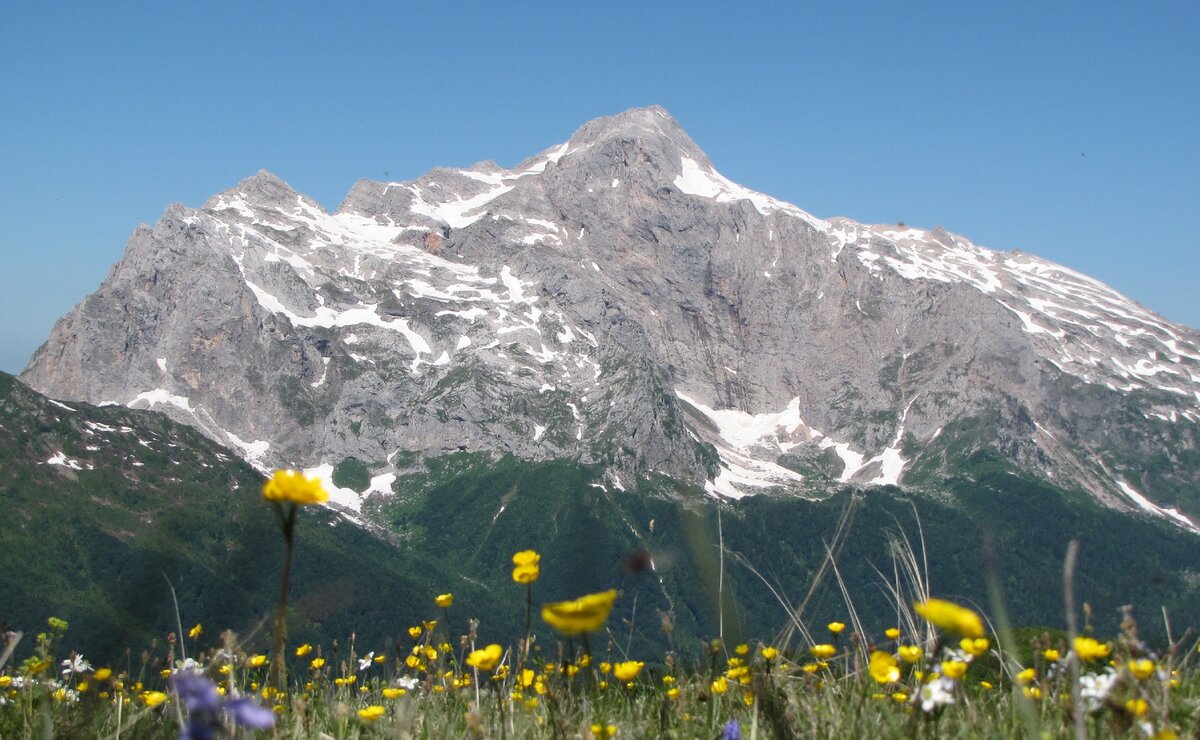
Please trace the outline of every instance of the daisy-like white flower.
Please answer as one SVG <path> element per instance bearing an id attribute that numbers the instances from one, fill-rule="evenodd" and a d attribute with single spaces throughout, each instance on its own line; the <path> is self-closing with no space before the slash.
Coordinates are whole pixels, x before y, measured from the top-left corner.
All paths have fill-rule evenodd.
<path id="1" fill-rule="evenodd" d="M 1115 685 L 1118 677 L 1116 673 L 1110 671 L 1100 674 L 1087 674 L 1080 676 L 1080 697 L 1085 701 L 1088 711 L 1093 712 L 1100 709 Z"/>
<path id="2" fill-rule="evenodd" d="M 952 692 L 956 684 L 953 680 L 943 677 L 939 677 L 926 683 L 921 687 L 920 696 L 922 710 L 928 714 L 943 706 L 956 703 Z"/>
<path id="3" fill-rule="evenodd" d="M 419 680 L 415 677 L 401 677 L 394 680 L 393 683 L 398 687 L 411 691 L 419 684 Z"/>
<path id="4" fill-rule="evenodd" d="M 90 663 L 84 659 L 82 655 L 74 654 L 68 659 L 61 660 L 62 670 L 62 675 L 67 676 L 74 674 L 84 673 L 93 669 Z"/>
<path id="5" fill-rule="evenodd" d="M 371 667 L 375 653 L 372 651 L 358 661 L 358 670 L 363 671 Z"/>

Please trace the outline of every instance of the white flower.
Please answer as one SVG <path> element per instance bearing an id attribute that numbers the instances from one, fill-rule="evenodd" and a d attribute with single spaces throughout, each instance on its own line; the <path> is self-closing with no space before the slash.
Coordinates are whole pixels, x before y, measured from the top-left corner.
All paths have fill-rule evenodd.
<path id="1" fill-rule="evenodd" d="M 410 691 L 414 689 L 419 683 L 418 679 L 414 677 L 403 677 L 395 679 L 394 684 L 399 687 L 403 688 Z"/>
<path id="2" fill-rule="evenodd" d="M 359 671 L 364 671 L 371 667 L 375 653 L 372 651 L 358 661 L 358 665 Z"/>
<path id="3" fill-rule="evenodd" d="M 61 663 L 63 668 L 62 675 L 67 676 L 73 674 L 83 673 L 92 670 L 92 666 L 84 659 L 82 655 L 75 654 L 69 659 L 64 659 Z"/>
<path id="4" fill-rule="evenodd" d="M 176 670 L 181 671 L 204 672 L 204 667 L 192 658 L 187 658 L 181 661 L 176 661 Z"/>
<path id="5" fill-rule="evenodd" d="M 956 703 L 952 692 L 956 684 L 953 680 L 943 677 L 939 677 L 926 683 L 921 687 L 920 695 L 922 710 L 928 713 L 942 706 Z"/>
<path id="6" fill-rule="evenodd" d="M 1086 703 L 1088 711 L 1098 711 L 1108 697 L 1116 682 L 1118 677 L 1115 672 L 1110 671 L 1103 674 L 1088 674 L 1080 676 L 1080 696 Z"/>
<path id="7" fill-rule="evenodd" d="M 969 664 L 974 660 L 974 656 L 962 650 L 955 648 L 946 648 L 944 651 L 945 659 Z"/>

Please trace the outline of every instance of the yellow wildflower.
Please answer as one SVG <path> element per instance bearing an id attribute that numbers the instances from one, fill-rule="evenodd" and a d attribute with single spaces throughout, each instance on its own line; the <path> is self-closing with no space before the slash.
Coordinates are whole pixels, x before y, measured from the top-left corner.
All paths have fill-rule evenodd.
<path id="1" fill-rule="evenodd" d="M 262 491 L 264 499 L 271 501 L 289 502 L 296 504 L 315 504 L 327 502 L 329 496 L 323 487 L 319 479 L 305 477 L 302 473 L 292 470 L 276 470 L 271 479 L 264 484 Z"/>
<path id="2" fill-rule="evenodd" d="M 1140 698 L 1136 698 L 1125 701 L 1125 709 L 1136 717 L 1142 717 L 1147 713 L 1149 706 L 1147 700 Z"/>
<path id="3" fill-rule="evenodd" d="M 891 696 L 894 701 L 898 703 L 905 703 L 908 699 L 908 694 L 904 692 L 894 692 Z"/>
<path id="4" fill-rule="evenodd" d="M 93 675 L 94 679 L 98 681 L 104 681 L 110 678 L 112 674 L 112 669 L 105 667 L 107 668 L 101 668 L 96 670 Z"/>
<path id="5" fill-rule="evenodd" d="M 830 644 L 818 644 L 813 646 L 810 650 L 813 656 L 820 660 L 827 659 L 834 656 L 837 652 L 836 647 Z"/>
<path id="6" fill-rule="evenodd" d="M 950 660 L 941 662 L 942 674 L 949 678 L 957 680 L 962 678 L 966 673 L 968 666 L 966 662 L 954 660 Z"/>
<path id="7" fill-rule="evenodd" d="M 594 737 L 598 739 L 616 736 L 617 728 L 614 724 L 603 725 L 597 724 L 592 724 L 589 729 Z"/>
<path id="8" fill-rule="evenodd" d="M 1143 658 L 1144 659 L 1136 659 L 1129 662 L 1128 667 L 1131 674 L 1138 680 L 1145 680 L 1154 675 L 1156 667 L 1155 662 L 1151 660 Z"/>
<path id="9" fill-rule="evenodd" d="M 761 649 L 761 654 L 764 660 L 769 662 L 775 660 L 778 656 L 779 652 L 777 648 L 770 646 L 763 646 Z"/>
<path id="10" fill-rule="evenodd" d="M 268 658 L 263 654 L 258 654 L 252 656 L 247 659 L 246 664 L 247 667 L 252 668 L 260 667 L 266 664 Z"/>
<path id="11" fill-rule="evenodd" d="M 382 690 L 383 697 L 387 699 L 395 699 L 403 696 L 407 693 L 406 689 L 398 687 L 387 687 Z"/>
<path id="12" fill-rule="evenodd" d="M 530 584 L 537 580 L 540 574 L 540 554 L 532 550 L 526 550 L 515 553 L 512 558 L 513 565 L 512 578 L 514 582 L 522 584 Z"/>
<path id="13" fill-rule="evenodd" d="M 633 680 L 644 666 L 644 663 L 640 661 L 626 661 L 613 664 L 612 669 L 614 677 L 623 682 L 628 682 Z"/>
<path id="14" fill-rule="evenodd" d="M 750 649 L 748 644 L 740 644 L 735 648 L 735 652 L 739 655 L 747 655 Z"/>
<path id="15" fill-rule="evenodd" d="M 1080 659 L 1086 661 L 1092 661 L 1109 656 L 1110 649 L 1109 645 L 1099 642 L 1092 637 L 1075 637 L 1074 644 L 1075 650 Z"/>
<path id="16" fill-rule="evenodd" d="M 1042 689 L 1037 686 L 1024 686 L 1022 689 L 1023 695 L 1027 698 L 1037 701 L 1042 699 L 1043 695 Z"/>
<path id="17" fill-rule="evenodd" d="M 869 671 L 873 679 L 880 684 L 884 684 L 899 681 L 901 674 L 896 657 L 889 653 L 876 650 L 871 653 L 869 664 Z"/>
<path id="18" fill-rule="evenodd" d="M 727 679 L 723 676 L 721 676 L 711 682 L 710 687 L 711 691 L 715 694 L 724 694 L 728 689 L 728 684 Z"/>
<path id="19" fill-rule="evenodd" d="M 195 639 L 202 635 L 203 631 L 202 625 L 199 622 L 188 631 L 188 638 Z"/>
<path id="20" fill-rule="evenodd" d="M 1055 649 L 1047 649 L 1043 651 L 1042 655 L 1045 660 L 1049 662 L 1058 662 L 1061 658 L 1061 654 L 1059 650 Z"/>
<path id="21" fill-rule="evenodd" d="M 912 664 L 918 662 L 923 656 L 923 647 L 916 645 L 910 646 L 898 646 L 898 656 L 906 663 Z"/>
<path id="22" fill-rule="evenodd" d="M 310 669 L 317 670 L 321 668 L 325 665 L 325 660 L 319 657 L 312 660 L 310 664 Z"/>
<path id="23" fill-rule="evenodd" d="M 899 638 L 901 634 L 900 628 L 892 627 L 885 630 L 885 635 L 888 639 L 895 640 Z"/>
<path id="24" fill-rule="evenodd" d="M 306 643 L 296 648 L 295 653 L 296 657 L 303 657 L 309 654 L 313 650 L 312 645 Z"/>
<path id="25" fill-rule="evenodd" d="M 484 648 L 472 651 L 466 659 L 466 663 L 471 666 L 481 670 L 490 671 L 494 669 L 499 662 L 503 654 L 503 648 L 498 644 L 490 644 Z"/>
<path id="26" fill-rule="evenodd" d="M 984 636 L 984 629 L 982 619 L 979 614 L 969 609 L 945 600 L 933 598 L 926 601 L 914 603 L 914 610 L 932 624 L 944 630 L 957 633 L 969 638 L 980 638 Z"/>
<path id="27" fill-rule="evenodd" d="M 974 657 L 979 657 L 987 653 L 990 645 L 988 639 L 980 637 L 981 638 L 963 638 L 960 642 L 960 647 L 966 653 Z"/>
<path id="28" fill-rule="evenodd" d="M 375 721 L 383 717 L 386 713 L 386 709 L 380 705 L 372 705 L 358 710 L 357 715 L 363 720 L 369 722 Z"/>
<path id="29" fill-rule="evenodd" d="M 412 639 L 419 639 L 423 631 L 421 626 L 412 626 L 408 628 L 408 633 Z"/>
<path id="30" fill-rule="evenodd" d="M 844 623 L 837 621 L 833 621 L 827 625 L 827 629 L 832 633 L 836 635 L 844 631 L 846 625 Z"/>
<path id="31" fill-rule="evenodd" d="M 677 687 L 672 687 L 666 691 L 667 697 L 674 700 L 679 698 L 681 694 L 681 690 Z"/>
<path id="32" fill-rule="evenodd" d="M 1027 684 L 1036 680 L 1037 674 L 1034 668 L 1030 667 L 1019 672 L 1016 676 L 1016 682 L 1023 684 Z"/>
<path id="33" fill-rule="evenodd" d="M 617 590 L 609 590 L 604 592 L 586 595 L 574 600 L 543 605 L 541 613 L 542 619 L 559 632 L 569 636 L 593 631 L 602 627 L 607 620 L 617 596 Z"/>
<path id="34" fill-rule="evenodd" d="M 162 704 L 167 700 L 168 696 L 166 693 L 158 691 L 146 691 L 141 693 L 139 697 L 144 704 L 148 707 L 156 707 Z"/>
<path id="35" fill-rule="evenodd" d="M 11 687 L 13 681 L 12 676 L 8 675 L 2 675 L 0 678 L 0 688 L 7 688 Z"/>
<path id="36" fill-rule="evenodd" d="M 439 607 L 444 608 L 448 608 L 453 605 L 454 597 L 452 593 L 444 593 L 435 597 L 435 604 Z"/>

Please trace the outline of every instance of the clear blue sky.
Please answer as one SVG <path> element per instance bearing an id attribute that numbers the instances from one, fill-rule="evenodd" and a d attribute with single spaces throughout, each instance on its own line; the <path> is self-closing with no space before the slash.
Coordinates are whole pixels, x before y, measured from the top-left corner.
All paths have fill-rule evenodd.
<path id="1" fill-rule="evenodd" d="M 111 2 L 50 3 L 9 0 L 0 10 L 0 370 L 18 372 L 61 315 L 98 286 L 138 223 L 153 223 L 171 201 L 193 206 L 264 167 L 332 210 L 357 178 L 411 179 L 437 165 L 464 166 L 488 158 L 507 166 L 567 137 L 588 119 L 654 103 L 665 106 L 729 178 L 822 215 L 950 229 L 994 249 L 1020 248 L 1092 275 L 1175 321 L 1200 327 L 1200 2 L 898 2 L 780 3 L 508 2 L 451 3 Z"/>

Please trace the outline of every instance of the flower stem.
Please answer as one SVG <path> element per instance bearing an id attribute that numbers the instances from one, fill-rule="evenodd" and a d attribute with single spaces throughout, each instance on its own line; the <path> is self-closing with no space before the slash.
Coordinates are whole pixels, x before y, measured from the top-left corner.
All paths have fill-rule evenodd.
<path id="1" fill-rule="evenodd" d="M 281 587 L 275 622 L 273 654 L 268 681 L 281 691 L 285 689 L 285 675 L 284 656 L 286 637 L 286 607 L 293 556 L 294 530 L 298 506 L 292 503 L 289 508 L 285 519 L 281 516 L 283 534 L 285 542 L 285 558 L 281 581 Z"/>

